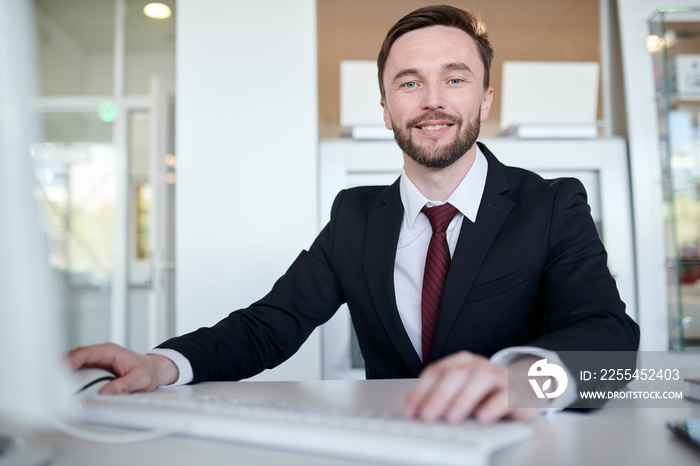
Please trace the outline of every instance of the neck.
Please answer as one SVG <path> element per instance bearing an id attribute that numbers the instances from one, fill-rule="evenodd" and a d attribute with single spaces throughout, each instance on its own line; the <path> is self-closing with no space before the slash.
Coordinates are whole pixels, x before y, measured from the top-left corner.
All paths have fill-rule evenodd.
<path id="1" fill-rule="evenodd" d="M 429 200 L 443 202 L 447 200 L 464 178 L 474 162 L 476 154 L 476 143 L 467 153 L 454 163 L 448 167 L 444 168 L 429 168 L 419 164 L 404 153 L 404 165 L 407 176 L 420 192 Z"/>

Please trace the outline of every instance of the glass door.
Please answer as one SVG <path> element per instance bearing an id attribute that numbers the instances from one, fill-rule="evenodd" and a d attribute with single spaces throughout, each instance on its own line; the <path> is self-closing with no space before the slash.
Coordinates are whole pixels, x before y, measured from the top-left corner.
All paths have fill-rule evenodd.
<path id="1" fill-rule="evenodd" d="M 33 146 L 32 158 L 45 227 L 49 240 L 49 260 L 56 278 L 60 299 L 59 306 L 65 318 L 69 345 L 74 346 L 110 340 L 110 312 L 112 296 L 112 275 L 114 256 L 115 208 L 117 201 L 117 153 L 111 142 L 111 128 L 94 121 L 94 112 L 44 112 L 44 139 Z"/>
<path id="2" fill-rule="evenodd" d="M 144 10 L 145 3 L 138 0 L 114 0 L 57 2 L 53 0 L 33 0 L 36 22 L 41 90 L 37 105 L 43 120 L 43 134 L 34 147 L 34 167 L 45 214 L 45 227 L 51 239 L 51 262 L 61 285 L 61 307 L 66 317 L 71 346 L 111 341 L 143 352 L 154 344 L 154 326 L 163 327 L 163 312 L 152 311 L 152 289 L 155 285 L 156 266 L 150 237 L 152 217 L 162 210 L 153 202 L 157 195 L 151 176 L 154 128 L 161 126 L 158 99 L 151 94 L 151 76 L 161 76 L 171 82 L 175 81 L 175 1 L 163 0 L 173 14 L 164 18 L 149 17 Z M 170 221 L 160 233 L 158 245 L 174 241 L 174 223 Z M 173 296 L 164 306 L 172 311 L 174 307 L 174 264 L 167 280 L 167 292 Z M 174 194 L 170 194 L 172 202 L 168 208 L 174 212 Z M 174 160 L 174 143 L 168 153 Z"/>

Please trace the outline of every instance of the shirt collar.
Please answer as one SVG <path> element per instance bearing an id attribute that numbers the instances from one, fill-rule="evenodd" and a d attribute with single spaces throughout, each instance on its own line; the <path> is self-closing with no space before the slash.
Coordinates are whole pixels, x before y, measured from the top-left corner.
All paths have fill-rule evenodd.
<path id="1" fill-rule="evenodd" d="M 446 201 L 455 207 L 471 221 L 475 223 L 486 180 L 488 166 L 488 162 L 478 146 L 474 162 L 463 179 L 455 190 Z M 422 208 L 427 204 L 431 206 L 443 204 L 443 202 L 432 201 L 426 198 L 416 187 L 406 174 L 404 167 L 400 180 L 400 195 L 409 226 L 412 227 Z"/>

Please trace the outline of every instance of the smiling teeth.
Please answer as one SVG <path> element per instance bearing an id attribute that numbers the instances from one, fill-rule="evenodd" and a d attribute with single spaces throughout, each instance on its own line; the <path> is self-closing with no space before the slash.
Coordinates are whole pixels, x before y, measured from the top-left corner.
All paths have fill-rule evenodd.
<path id="1" fill-rule="evenodd" d="M 425 125 L 427 126 L 422 126 L 421 129 L 426 130 L 438 130 L 446 127 L 449 125 Z"/>

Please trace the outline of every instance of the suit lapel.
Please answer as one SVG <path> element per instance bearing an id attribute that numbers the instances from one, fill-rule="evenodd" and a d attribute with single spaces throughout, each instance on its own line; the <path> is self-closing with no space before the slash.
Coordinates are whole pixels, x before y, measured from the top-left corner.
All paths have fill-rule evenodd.
<path id="1" fill-rule="evenodd" d="M 487 179 L 475 224 L 465 217 L 463 222 L 458 242 L 446 279 L 432 350 L 432 361 L 441 356 L 441 349 L 445 342 L 456 318 L 460 311 L 477 273 L 492 243 L 515 204 L 512 200 L 502 197 L 501 193 L 508 190 L 508 185 L 502 165 L 484 146 L 480 146 L 488 161 Z"/>
<path id="2" fill-rule="evenodd" d="M 362 257 L 365 274 L 372 299 L 380 320 L 391 340 L 408 365 L 417 375 L 422 370 L 423 366 L 414 349 L 402 323 L 396 304 L 394 282 L 394 266 L 399 234 L 403 215 L 403 209 L 399 192 L 399 183 L 398 181 L 384 191 L 368 214 L 367 226 L 364 239 Z"/>

